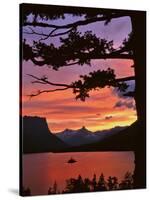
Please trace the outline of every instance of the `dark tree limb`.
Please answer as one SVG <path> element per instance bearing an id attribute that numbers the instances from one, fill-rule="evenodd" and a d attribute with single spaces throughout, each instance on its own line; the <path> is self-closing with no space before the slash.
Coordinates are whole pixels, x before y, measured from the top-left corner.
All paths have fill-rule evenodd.
<path id="1" fill-rule="evenodd" d="M 79 76 L 84 80 L 79 80 L 72 83 L 68 85 L 69 84 L 56 83 L 50 82 L 46 76 L 44 76 L 40 78 L 36 76 L 31 74 L 26 74 L 31 77 L 35 80 L 30 83 L 37 84 L 42 84 L 61 87 L 63 88 L 50 89 L 48 90 L 38 90 L 37 92 L 30 95 L 26 95 L 29 96 L 31 98 L 39 95 L 43 93 L 47 93 L 66 90 L 71 89 L 73 90 L 73 93 L 77 94 L 76 97 L 76 99 L 80 98 L 83 102 L 87 96 L 88 98 L 89 96 L 89 94 L 88 94 L 90 90 L 95 89 L 100 87 L 103 88 L 108 85 L 111 86 L 121 88 L 121 87 L 125 87 L 127 86 L 123 83 L 122 82 L 126 81 L 135 80 L 135 77 L 133 76 L 116 79 L 113 73 L 113 70 L 109 69 L 105 71 L 99 71 L 88 74 L 90 75 Z M 105 79 L 103 80 L 95 80 L 98 78 L 95 76 L 99 75 L 98 76 L 102 74 L 102 73 L 109 76 L 110 72 L 111 74 L 111 76 L 109 81 L 105 83 Z M 90 86 L 92 80 L 93 83 L 95 81 L 94 85 L 92 85 L 92 89 Z"/>
<path id="2" fill-rule="evenodd" d="M 113 47 L 113 41 L 108 41 L 104 39 L 98 38 L 93 34 L 91 32 L 87 32 L 83 35 L 79 32 L 75 30 L 69 33 L 68 38 L 60 38 L 62 43 L 60 47 L 56 47 L 51 43 L 48 45 L 39 41 L 40 42 L 34 42 L 33 46 L 31 46 L 24 41 L 23 44 L 23 48 L 24 52 L 23 57 L 24 60 L 30 60 L 36 65 L 41 66 L 46 65 L 51 66 L 54 70 L 58 70 L 60 67 L 73 65 L 76 64 L 82 65 L 86 64 L 90 65 L 90 61 L 93 59 L 134 59 L 134 56 L 132 51 L 125 47 L 120 48 L 116 50 Z M 46 36 L 41 38 L 40 40 L 44 40 L 51 36 L 54 32 L 57 29 L 55 29 L 50 32 L 50 34 Z M 40 35 L 43 33 L 39 33 Z M 76 40 L 78 44 L 76 44 Z M 32 33 L 34 33 L 33 30 Z"/>
<path id="3" fill-rule="evenodd" d="M 117 50 L 114 55 L 113 53 L 102 55 L 91 55 L 90 58 L 91 60 L 98 59 L 126 59 L 133 60 L 134 56 L 133 55 L 125 54 L 117 54 Z M 46 65 L 50 65 L 44 60 L 37 60 L 33 57 L 32 56 L 31 61 L 36 65 L 41 66 Z M 70 66 L 76 64 L 80 64 L 79 61 L 75 61 L 77 62 L 69 63 L 65 64 L 65 65 L 59 67 L 61 67 Z"/>
<path id="4" fill-rule="evenodd" d="M 34 28 L 28 27 L 30 30 L 30 32 L 26 30 L 23 31 L 24 34 L 32 35 L 35 34 L 41 36 L 45 36 L 46 37 L 48 35 L 41 32 L 42 33 L 38 32 L 37 32 L 34 30 L 32 29 Z"/>
<path id="5" fill-rule="evenodd" d="M 130 77 L 125 77 L 116 79 L 117 83 L 118 82 L 126 81 L 135 80 L 135 76 L 128 76 Z"/>
<path id="6" fill-rule="evenodd" d="M 54 29 L 47 35 L 43 38 L 42 37 L 39 41 L 45 40 L 49 38 L 50 36 L 51 38 L 51 35 L 58 29 L 56 28 Z"/>
<path id="7" fill-rule="evenodd" d="M 54 34 L 54 32 L 58 30 L 57 28 L 53 29 L 49 34 L 42 33 L 34 31 L 31 27 L 29 27 L 31 31 L 31 32 L 26 31 L 22 32 L 25 34 L 34 35 L 42 36 L 44 37 L 39 40 L 40 41 L 45 40 L 51 37 L 55 37 L 65 35 L 72 31 L 74 28 L 70 28 L 69 30 L 63 32 L 57 33 Z"/>
<path id="8" fill-rule="evenodd" d="M 94 17 L 89 19 L 76 21 L 77 22 L 67 24 L 65 25 L 57 25 L 51 24 L 40 22 L 25 22 L 24 21 L 23 26 L 30 26 L 37 27 L 35 26 L 46 28 L 55 28 L 60 29 L 75 28 L 79 26 L 86 25 L 90 23 L 93 23 L 99 21 L 108 21 L 108 17 L 106 16 L 103 16 L 99 17 Z M 126 15 L 118 13 L 119 14 L 113 14 L 109 16 L 109 19 L 114 18 L 118 18 L 126 16 L 130 16 L 128 15 Z"/>
<path id="9" fill-rule="evenodd" d="M 33 57 L 32 56 L 31 60 L 34 64 L 40 66 L 40 67 L 44 65 L 49 65 L 46 61 L 42 60 L 43 61 L 37 60 Z M 79 64 L 79 61 L 74 62 L 68 63 L 63 66 L 60 67 L 62 67 L 71 66 L 77 64 Z"/>
<path id="10" fill-rule="evenodd" d="M 66 84 L 54 83 L 47 80 L 49 79 L 45 76 L 44 76 L 41 78 L 40 78 L 36 76 L 31 74 L 26 74 L 29 76 L 35 79 L 36 80 L 38 81 L 34 82 L 36 81 L 33 82 L 36 83 L 48 84 L 54 86 L 66 87 L 70 87 L 71 86 Z"/>
<path id="11" fill-rule="evenodd" d="M 39 90 L 35 93 L 33 93 L 29 95 L 26 95 L 31 98 L 41 95 L 40 94 L 53 92 L 60 91 L 62 91 L 70 89 L 71 88 L 65 87 L 67 88 L 59 88 L 51 90 Z"/>
<path id="12" fill-rule="evenodd" d="M 127 54 L 118 54 L 117 50 L 115 53 L 106 54 L 102 55 L 94 55 L 90 58 L 93 59 L 133 59 L 134 58 L 133 55 Z"/>

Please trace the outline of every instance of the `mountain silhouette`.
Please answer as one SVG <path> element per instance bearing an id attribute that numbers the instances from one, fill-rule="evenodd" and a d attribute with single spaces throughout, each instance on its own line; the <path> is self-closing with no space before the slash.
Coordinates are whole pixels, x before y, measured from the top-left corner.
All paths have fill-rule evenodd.
<path id="1" fill-rule="evenodd" d="M 45 152 L 60 151 L 68 147 L 68 145 L 66 144 L 60 139 L 50 132 L 45 118 L 37 117 L 25 116 L 22 118 L 23 122 L 22 132 L 23 136 L 23 153 L 36 153 Z"/>
<path id="2" fill-rule="evenodd" d="M 87 151 L 132 151 L 135 149 L 136 143 L 136 136 L 138 132 L 138 128 L 137 121 L 136 121 L 128 127 L 123 130 L 120 131 L 105 138 L 104 139 L 94 143 L 82 145 L 74 147 L 65 150 L 73 152 L 80 151 L 78 152 Z"/>
<path id="3" fill-rule="evenodd" d="M 106 130 L 99 131 L 93 132 L 89 130 L 84 126 L 83 127 L 77 130 L 65 129 L 64 131 L 57 133 L 56 132 L 56 136 L 66 143 L 71 146 L 78 146 L 86 144 L 94 143 L 105 139 L 123 130 L 128 127 L 116 127 Z"/>
<path id="4" fill-rule="evenodd" d="M 98 141 L 96 140 L 98 139 L 91 134 L 93 133 L 84 127 L 81 127 L 83 128 L 77 130 L 65 129 L 64 131 L 57 133 L 56 132 L 56 136 L 62 140 L 66 143 L 71 146 L 77 146 L 90 143 Z"/>
<path id="5" fill-rule="evenodd" d="M 93 132 L 88 130 L 87 128 L 83 127 L 77 130 L 65 129 L 64 131 L 54 134 L 51 133 L 49 129 L 45 118 L 38 117 L 24 116 L 22 119 L 23 124 L 22 129 L 23 138 L 22 147 L 23 147 L 22 152 L 25 153 L 31 153 L 54 152 L 70 152 L 93 151 L 116 151 L 133 150 L 135 146 L 136 141 L 135 140 L 137 133 L 138 133 L 137 122 L 134 123 L 128 127 L 115 127 L 111 129 L 100 131 Z"/>

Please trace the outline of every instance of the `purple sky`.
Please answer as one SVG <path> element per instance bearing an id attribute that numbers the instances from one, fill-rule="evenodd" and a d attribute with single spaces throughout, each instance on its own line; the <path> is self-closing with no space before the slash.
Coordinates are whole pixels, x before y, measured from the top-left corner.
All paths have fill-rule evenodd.
<path id="1" fill-rule="evenodd" d="M 64 83 L 70 83 L 78 79 L 80 75 L 85 75 L 92 71 L 100 69 L 106 69 L 109 67 L 114 69 L 117 77 L 122 77 L 135 75 L 132 67 L 130 66 L 134 64 L 132 60 L 110 59 L 104 60 L 91 60 L 91 67 L 87 65 L 82 66 L 76 65 L 66 67 L 62 67 L 58 72 L 46 66 L 40 67 L 34 65 L 31 61 L 23 62 L 23 70 L 22 68 L 23 76 L 23 114 L 30 115 L 45 116 L 48 122 L 50 130 L 55 131 L 62 130 L 66 128 L 79 128 L 84 125 L 91 130 L 96 130 L 105 129 L 120 125 L 128 125 L 136 120 L 136 113 L 133 99 L 122 99 L 122 96 L 117 94 L 113 89 L 105 89 L 98 91 L 92 92 L 90 98 L 86 102 L 76 101 L 74 96 L 71 90 L 64 92 L 58 92 L 39 96 L 30 100 L 25 96 L 41 89 L 50 89 L 50 86 L 36 85 L 31 84 L 32 79 L 25 74 L 33 74 L 40 77 L 46 74 L 51 82 Z M 131 23 L 129 17 L 121 17 L 123 18 L 113 19 L 108 25 L 104 25 L 104 22 L 98 22 L 85 26 L 81 26 L 77 29 L 82 32 L 91 31 L 99 37 L 114 41 L 114 47 L 117 48 L 121 45 L 123 40 L 128 37 L 128 35 L 131 31 Z M 70 15 L 66 15 L 66 20 L 53 20 L 46 22 L 53 24 L 63 24 L 70 23 L 79 19 L 79 17 L 70 17 Z M 22 36 L 26 38 L 28 43 L 32 43 L 34 39 L 38 41 L 39 37 L 25 34 Z M 47 43 L 53 43 L 58 46 L 60 43 L 58 38 L 51 38 L 45 41 Z M 36 28 L 36 31 L 48 33 L 50 29 Z"/>

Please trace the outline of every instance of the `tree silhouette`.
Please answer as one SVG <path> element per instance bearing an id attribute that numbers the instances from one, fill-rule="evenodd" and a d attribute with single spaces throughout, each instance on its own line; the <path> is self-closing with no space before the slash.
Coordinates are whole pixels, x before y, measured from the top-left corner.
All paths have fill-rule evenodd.
<path id="1" fill-rule="evenodd" d="M 52 187 L 49 187 L 48 191 L 48 195 L 53 194 L 58 194 L 57 187 L 57 182 L 55 181 Z"/>
<path id="2" fill-rule="evenodd" d="M 97 185 L 96 174 L 94 174 L 93 177 L 92 182 L 91 180 L 92 191 L 96 191 L 97 189 Z"/>
<path id="3" fill-rule="evenodd" d="M 71 178 L 67 180 L 66 181 L 66 190 L 64 190 L 64 193 L 73 193 L 84 192 L 85 190 L 84 183 L 82 178 L 80 174 L 77 179 L 73 178 Z"/>
<path id="4" fill-rule="evenodd" d="M 124 177 L 124 178 L 120 184 L 119 183 L 119 188 L 122 189 L 132 189 L 133 187 L 133 175 L 129 172 L 127 172 Z"/>
<path id="5" fill-rule="evenodd" d="M 98 187 L 97 185 L 98 191 L 106 191 L 107 190 L 106 183 L 103 173 L 102 173 L 99 178 L 98 185 L 97 183 Z"/>
<path id="6" fill-rule="evenodd" d="M 57 184 L 55 180 L 53 187 L 53 193 L 56 194 L 57 192 Z"/>
<path id="7" fill-rule="evenodd" d="M 118 189 L 118 181 L 117 177 L 113 177 L 109 176 L 107 182 L 108 190 L 114 190 Z"/>
<path id="8" fill-rule="evenodd" d="M 63 189 L 62 193 L 74 193 L 85 192 L 96 191 L 96 186 L 94 191 L 93 186 L 93 180 L 91 180 L 88 178 L 83 179 L 81 175 L 79 175 L 78 178 L 71 178 L 66 180 L 66 186 L 64 190 Z M 95 184 L 97 184 L 96 181 Z"/>
<path id="9" fill-rule="evenodd" d="M 48 190 L 48 195 L 53 194 L 52 189 L 50 186 Z"/>
<path id="10" fill-rule="evenodd" d="M 133 67 L 135 73 L 135 77 L 125 77 L 121 79 L 116 79 L 113 69 L 101 70 L 89 73 L 89 75 L 81 76 L 79 80 L 69 84 L 61 83 L 54 83 L 49 80 L 47 76 L 37 77 L 34 74 L 30 75 L 33 79 L 32 83 L 36 84 L 40 84 L 53 86 L 57 86 L 57 89 L 40 90 L 29 96 L 32 97 L 39 95 L 43 93 L 47 93 L 72 89 L 77 99 L 81 99 L 84 102 L 88 96 L 91 90 L 103 88 L 107 86 L 117 87 L 119 90 L 124 91 L 127 89 L 127 85 L 124 81 L 135 80 L 135 91 L 128 91 L 125 95 L 133 96 L 135 100 L 138 119 L 138 132 L 134 149 L 135 157 L 134 188 L 145 188 L 146 184 L 146 153 L 145 118 L 146 114 L 145 101 L 145 81 L 146 75 L 145 68 L 146 62 L 145 43 L 146 45 L 145 36 L 146 16 L 144 11 L 130 11 L 122 10 L 102 9 L 78 8 L 68 7 L 33 5 L 24 4 L 21 8 L 22 12 L 21 26 L 23 26 L 25 34 L 35 35 L 40 37 L 39 41 L 33 41 L 33 44 L 29 43 L 24 39 L 22 46 L 23 48 L 23 59 L 27 61 L 31 61 L 36 65 L 42 67 L 46 65 L 54 70 L 58 70 L 63 67 L 68 67 L 77 64 L 81 66 L 85 64 L 91 65 L 91 59 L 132 59 L 134 63 Z M 104 21 L 106 26 L 107 26 L 111 20 L 120 18 L 126 16 L 130 17 L 132 27 L 132 31 L 122 43 L 119 49 L 115 49 L 113 45 L 113 41 L 109 41 L 103 38 L 99 38 L 93 33 L 88 31 L 82 34 L 78 31 L 78 27 L 84 26 L 96 22 Z M 51 20 L 58 19 L 65 19 L 65 12 L 75 17 L 81 18 L 76 21 L 61 25 L 51 23 Z M 60 46 L 56 46 L 48 41 L 51 38 L 55 38 L 60 37 Z M 28 16 L 32 14 L 32 20 L 28 20 Z M 40 27 L 42 31 L 38 31 Z"/>
<path id="11" fill-rule="evenodd" d="M 113 176 L 109 176 L 107 180 L 106 181 L 102 172 L 100 176 L 98 182 L 96 179 L 96 174 L 94 174 L 92 179 L 86 178 L 83 179 L 81 175 L 79 174 L 80 175 L 76 178 L 71 178 L 66 180 L 66 184 L 64 190 L 60 191 L 58 191 L 58 187 L 56 181 L 54 182 L 53 186 L 49 187 L 48 191 L 48 195 L 58 194 L 65 193 L 74 193 L 83 192 L 102 191 L 117 190 L 132 189 L 133 187 L 133 176 L 131 172 L 126 172 L 123 179 L 119 183 L 117 177 Z M 21 195 L 24 196 L 31 196 L 32 193 L 30 188 L 25 188 L 23 187 L 21 191 L 22 192 Z"/>
<path id="12" fill-rule="evenodd" d="M 84 191 L 86 192 L 90 192 L 90 182 L 89 178 L 85 178 L 84 181 Z"/>
<path id="13" fill-rule="evenodd" d="M 105 182 L 105 179 L 103 173 L 100 175 L 98 182 L 96 179 L 96 175 L 94 174 L 92 179 L 86 178 L 85 177 L 84 181 L 80 174 L 78 177 L 79 178 L 71 178 L 66 180 L 66 186 L 62 193 L 74 193 L 83 192 L 108 191 L 117 190 L 132 189 L 133 187 L 133 175 L 129 172 L 127 172 L 124 177 L 124 179 L 119 182 L 118 183 L 118 178 L 114 176 L 109 176 L 107 180 Z"/>

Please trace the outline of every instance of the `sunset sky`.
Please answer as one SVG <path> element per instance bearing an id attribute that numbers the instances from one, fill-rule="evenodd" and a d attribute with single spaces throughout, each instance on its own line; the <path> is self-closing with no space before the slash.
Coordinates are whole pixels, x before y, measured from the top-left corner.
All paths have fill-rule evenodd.
<path id="1" fill-rule="evenodd" d="M 109 59 L 106 60 L 92 60 L 91 67 L 87 65 L 81 66 L 77 65 L 61 68 L 58 72 L 46 66 L 42 67 L 36 66 L 30 61 L 27 62 L 23 61 L 22 68 L 23 95 L 22 98 L 23 106 L 22 111 L 22 115 L 46 117 L 49 128 L 52 132 L 58 132 L 67 128 L 74 129 L 78 129 L 85 125 L 90 130 L 94 131 L 99 130 L 108 129 L 117 126 L 124 126 L 129 125 L 136 120 L 135 101 L 131 98 L 125 98 L 113 88 L 106 88 L 96 91 L 92 91 L 89 98 L 84 102 L 75 99 L 75 97 L 71 90 L 61 91 L 45 94 L 30 99 L 25 95 L 28 95 L 39 89 L 53 88 L 50 86 L 46 87 L 42 85 L 31 84 L 32 78 L 27 76 L 28 73 L 33 74 L 39 77 L 43 75 L 48 75 L 50 81 L 60 83 L 66 83 L 68 84 L 78 79 L 80 75 L 85 75 L 92 71 L 100 69 L 106 69 L 109 67 L 115 70 L 117 78 L 135 75 L 132 67 L 133 63 L 133 60 Z M 106 27 L 102 21 L 78 28 L 82 32 L 87 30 L 91 30 L 99 37 L 114 41 L 114 47 L 118 48 L 131 31 L 130 17 L 123 17 L 121 18 L 112 20 Z M 78 16 L 73 19 L 70 15 L 66 15 L 66 20 L 52 20 L 53 23 L 58 24 L 67 23 L 73 20 L 78 20 Z M 39 38 L 36 36 L 23 34 L 23 37 L 26 38 L 28 43 L 31 43 Z M 49 43 L 51 42 L 58 46 L 59 44 L 59 38 L 51 39 L 45 42 Z M 130 88 L 134 89 L 134 82 L 130 81 Z M 30 15 L 29 20 L 33 17 Z"/>

